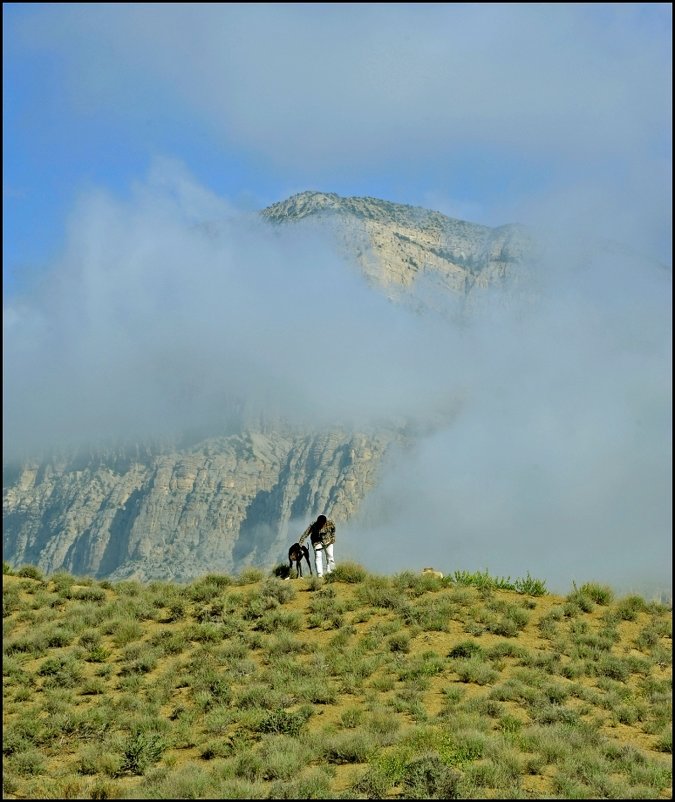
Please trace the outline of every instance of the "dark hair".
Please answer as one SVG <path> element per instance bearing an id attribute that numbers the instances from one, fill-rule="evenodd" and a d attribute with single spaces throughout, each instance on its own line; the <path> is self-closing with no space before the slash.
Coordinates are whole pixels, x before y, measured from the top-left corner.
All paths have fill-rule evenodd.
<path id="1" fill-rule="evenodd" d="M 325 524 L 327 520 L 326 516 L 322 514 L 318 516 L 315 522 L 312 526 L 312 530 L 317 533 L 318 533 Z"/>

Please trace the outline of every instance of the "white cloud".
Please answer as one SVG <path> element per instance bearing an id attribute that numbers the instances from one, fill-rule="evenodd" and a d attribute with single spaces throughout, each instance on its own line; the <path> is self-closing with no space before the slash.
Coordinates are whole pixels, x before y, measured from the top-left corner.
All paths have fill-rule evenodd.
<path id="1" fill-rule="evenodd" d="M 671 244 L 671 5 L 662 4 L 289 4 L 70 4 L 35 8 L 24 20 L 22 48 L 51 49 L 69 69 L 64 117 L 86 115 L 135 131 L 140 120 L 183 125 L 186 163 L 205 137 L 222 141 L 224 159 L 250 158 L 280 183 L 332 190 L 321 182 L 370 178 L 420 192 L 417 199 L 460 217 L 535 223 L 547 246 L 538 275 L 538 304 L 488 302 L 461 333 L 435 318 L 418 319 L 382 300 L 335 254 L 318 231 L 271 233 L 194 180 L 179 163 L 160 160 L 127 200 L 94 190 L 73 211 L 66 252 L 38 296 L 13 302 L 5 314 L 5 448 L 10 449 L 58 440 L 165 431 L 200 422 L 222 423 L 225 404 L 238 395 L 302 420 L 369 419 L 381 414 L 426 414 L 460 393 L 465 403 L 455 425 L 438 432 L 393 465 L 370 510 L 387 524 L 367 537 L 352 529 L 343 540 L 377 570 L 409 566 L 416 553 L 429 565 L 584 579 L 670 574 L 671 275 L 643 258 L 595 248 L 598 240 L 614 240 L 669 263 Z"/>
<path id="2" fill-rule="evenodd" d="M 670 563 L 670 461 L 671 423 L 670 273 L 652 262 L 600 248 L 591 254 L 570 227 L 560 234 L 561 248 L 549 247 L 526 296 L 486 294 L 459 329 L 446 316 L 416 315 L 390 303 L 368 286 L 355 267 L 344 262 L 318 228 L 269 228 L 200 187 L 179 164 L 164 160 L 123 200 L 98 192 L 84 197 L 72 216 L 68 247 L 41 294 L 5 311 L 5 453 L 57 443 L 159 435 L 192 428 L 223 429 L 233 397 L 301 423 L 370 422 L 396 416 L 435 420 L 438 427 L 390 465 L 362 520 L 346 530 L 342 543 L 378 571 L 432 564 L 444 570 L 488 568 L 499 575 L 530 573 L 557 581 L 668 575 Z M 442 422 L 437 413 L 459 401 L 455 416 Z"/>
<path id="3" fill-rule="evenodd" d="M 526 6 L 519 4 L 362 5 L 356 6 L 221 4 L 109 5 L 50 8 L 30 21 L 28 39 L 54 48 L 71 64 L 79 98 L 98 106 L 119 103 L 123 112 L 142 95 L 152 108 L 154 98 L 175 95 L 203 121 L 215 126 L 222 137 L 282 165 L 387 163 L 391 159 L 426 160 L 428 153 L 441 160 L 459 147 L 480 146 L 505 157 L 527 150 L 529 158 L 570 160 L 624 157 L 660 146 L 666 152 L 670 118 L 670 7 L 619 4 Z"/>

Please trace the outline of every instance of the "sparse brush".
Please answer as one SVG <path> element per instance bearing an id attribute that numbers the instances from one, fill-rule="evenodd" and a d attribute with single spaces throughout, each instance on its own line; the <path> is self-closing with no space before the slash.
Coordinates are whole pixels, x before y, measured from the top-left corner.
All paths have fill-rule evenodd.
<path id="1" fill-rule="evenodd" d="M 137 774 L 143 774 L 147 768 L 157 762 L 160 758 L 167 746 L 166 740 L 160 733 L 136 731 L 129 736 L 122 747 L 120 773 Z"/>
<path id="2" fill-rule="evenodd" d="M 453 658 L 469 658 L 475 656 L 479 656 L 483 654 L 483 650 L 481 646 L 473 640 L 465 640 L 455 645 L 448 654 L 448 657 Z"/>
<path id="3" fill-rule="evenodd" d="M 363 582 L 369 574 L 364 567 L 357 563 L 349 561 L 344 561 L 335 566 L 334 571 L 325 576 L 326 582 L 344 582 L 350 584 L 357 584 Z"/>
<path id="4" fill-rule="evenodd" d="M 567 595 L 566 600 L 567 604 L 565 605 L 566 609 L 571 611 L 574 607 L 578 608 L 578 611 L 586 613 L 594 610 L 595 602 L 594 598 L 582 589 L 578 589 L 575 583 L 573 583 L 573 590 Z M 587 585 L 582 587 L 588 587 Z"/>
<path id="5" fill-rule="evenodd" d="M 633 621 L 637 619 L 638 614 L 647 610 L 647 603 L 639 596 L 633 595 L 629 595 L 617 601 L 615 608 L 615 612 L 621 620 Z"/>
<path id="6" fill-rule="evenodd" d="M 361 763 L 367 762 L 369 758 L 377 749 L 377 740 L 373 734 L 358 727 L 346 732 L 338 732 L 334 734 L 325 734 L 317 746 L 326 761 L 332 764 Z"/>
<path id="7" fill-rule="evenodd" d="M 243 570 L 235 580 L 235 584 L 240 585 L 247 585 L 259 583 L 264 578 L 264 574 L 259 568 L 250 567 Z"/>
<path id="8" fill-rule="evenodd" d="M 468 683 L 475 683 L 481 685 L 491 684 L 495 682 L 500 674 L 488 663 L 476 656 L 467 658 L 457 658 L 453 660 L 452 669 L 458 674 L 460 681 Z"/>
<path id="9" fill-rule="evenodd" d="M 580 589 L 580 593 L 588 597 L 594 602 L 599 605 L 607 605 L 611 603 L 615 595 L 609 586 L 600 584 L 595 582 L 590 582 L 582 585 Z"/>
<path id="10" fill-rule="evenodd" d="M 391 609 L 402 609 L 406 602 L 405 596 L 401 591 L 394 588 L 388 578 L 370 575 L 356 588 L 356 596 L 360 603 L 378 608 Z"/>
<path id="11" fill-rule="evenodd" d="M 260 592 L 262 596 L 266 596 L 274 598 L 281 604 L 286 603 L 296 598 L 297 592 L 291 583 L 274 578 L 270 578 L 265 581 L 262 586 Z"/>
<path id="12" fill-rule="evenodd" d="M 439 598 L 435 596 L 430 599 L 423 599 L 418 602 L 406 603 L 400 610 L 401 619 L 409 626 L 415 625 L 424 631 L 434 631 L 445 632 L 449 631 L 451 621 L 458 616 L 458 604 L 445 598 Z"/>
<path id="13" fill-rule="evenodd" d="M 357 582 L 354 566 L 345 566 L 345 576 L 288 583 L 268 575 L 249 586 L 213 573 L 182 587 L 164 582 L 101 583 L 64 574 L 45 580 L 5 575 L 3 735 L 5 795 L 24 798 L 113 798 L 427 798 L 480 797 L 571 796 L 590 798 L 658 798 L 669 794 L 672 714 L 670 610 L 633 597 L 612 601 L 601 584 L 586 583 L 563 600 L 514 593 L 517 581 L 470 575 L 465 585 L 404 571 L 391 579 L 363 573 Z"/>
<path id="14" fill-rule="evenodd" d="M 546 583 L 544 580 L 535 579 L 530 576 L 529 572 L 527 572 L 526 577 L 516 579 L 514 583 L 514 588 L 517 592 L 537 597 L 542 596 L 547 594 Z"/>
<path id="15" fill-rule="evenodd" d="M 430 592 L 438 591 L 445 586 L 443 578 L 430 573 L 417 573 L 410 571 L 403 571 L 393 577 L 392 583 L 394 587 L 404 592 L 410 597 L 415 598 Z"/>
<path id="16" fill-rule="evenodd" d="M 37 567 L 33 565 L 23 565 L 14 572 L 16 576 L 21 577 L 29 578 L 38 581 L 42 581 L 44 577 L 42 570 Z"/>

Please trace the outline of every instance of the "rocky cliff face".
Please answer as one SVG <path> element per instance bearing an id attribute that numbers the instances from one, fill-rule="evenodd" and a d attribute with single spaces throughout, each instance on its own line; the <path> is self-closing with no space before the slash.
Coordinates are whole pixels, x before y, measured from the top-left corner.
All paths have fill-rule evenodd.
<path id="1" fill-rule="evenodd" d="M 107 453 L 20 466 L 8 479 L 4 494 L 4 557 L 14 564 L 34 563 L 47 572 L 62 570 L 99 577 L 185 580 L 212 571 L 232 572 L 248 565 L 269 566 L 286 559 L 284 552 L 317 511 L 326 510 L 338 523 L 352 516 L 367 492 L 375 485 L 381 460 L 389 445 L 401 437 L 396 431 L 363 434 L 337 430 L 310 434 L 287 430 L 271 433 L 248 431 L 226 437 L 207 439 L 188 449 L 145 450 L 122 459 Z M 301 529 L 289 531 L 290 522 Z"/>
<path id="2" fill-rule="evenodd" d="M 4 559 L 15 565 L 34 563 L 47 572 L 62 570 L 99 577 L 186 580 L 210 571 L 235 572 L 248 565 L 269 566 L 285 558 L 286 549 L 312 517 L 324 511 L 340 524 L 355 515 L 364 497 L 377 484 L 379 468 L 390 447 L 409 436 L 400 425 L 360 434 L 336 429 L 321 432 L 297 431 L 276 423 L 274 427 L 245 427 L 228 436 L 206 438 L 189 447 L 143 445 L 130 450 L 93 452 L 4 468 Z M 512 276 L 532 245 L 517 225 L 495 229 L 451 219 L 439 213 L 369 198 L 344 198 L 331 194 L 305 192 L 270 207 L 261 214 L 270 224 L 325 224 L 373 285 L 394 300 L 405 300 L 421 275 L 431 276 L 447 291 L 465 294 Z"/>

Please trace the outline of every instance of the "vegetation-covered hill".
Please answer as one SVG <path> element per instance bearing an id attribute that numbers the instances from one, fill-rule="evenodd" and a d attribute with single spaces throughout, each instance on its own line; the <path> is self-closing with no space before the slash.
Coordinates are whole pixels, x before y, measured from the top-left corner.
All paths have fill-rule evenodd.
<path id="1" fill-rule="evenodd" d="M 530 578 L 513 582 L 459 572 L 449 577 L 404 572 L 390 577 L 370 575 L 361 566 L 345 563 L 329 578 L 280 579 L 281 567 L 270 577 L 248 568 L 237 576 L 210 574 L 188 584 L 96 581 L 63 573 L 45 577 L 34 566 L 5 570 L 3 581 L 3 781 L 5 798 L 646 798 L 671 798 L 672 690 L 671 608 L 636 596 L 616 598 L 609 587 L 589 583 L 563 597 L 546 594 L 544 584 Z"/>

